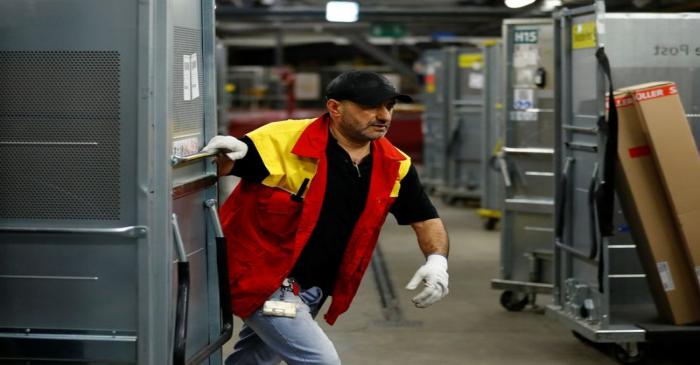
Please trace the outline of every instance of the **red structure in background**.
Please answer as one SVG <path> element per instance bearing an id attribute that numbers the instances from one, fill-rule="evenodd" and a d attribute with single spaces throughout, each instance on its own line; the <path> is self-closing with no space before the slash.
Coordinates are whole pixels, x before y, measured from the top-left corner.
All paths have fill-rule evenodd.
<path id="1" fill-rule="evenodd" d="M 422 119 L 423 107 L 411 105 L 405 106 L 401 105 L 395 110 L 387 136 L 392 143 L 407 154 L 417 163 L 422 163 L 423 140 Z M 233 136 L 239 138 L 251 131 L 267 123 L 281 120 L 314 118 L 319 116 L 326 111 L 319 109 L 296 109 L 291 112 L 289 117 L 288 110 L 263 110 L 239 112 L 229 112 L 228 133 Z"/>

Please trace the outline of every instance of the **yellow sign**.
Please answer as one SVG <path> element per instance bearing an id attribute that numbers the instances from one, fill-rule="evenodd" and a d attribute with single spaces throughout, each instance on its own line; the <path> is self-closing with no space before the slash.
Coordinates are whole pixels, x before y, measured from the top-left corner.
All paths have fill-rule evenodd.
<path id="1" fill-rule="evenodd" d="M 474 54 L 460 54 L 459 57 L 459 67 L 462 68 L 470 68 L 475 65 L 474 64 L 483 62 L 483 57 L 481 53 L 478 53 Z"/>
<path id="2" fill-rule="evenodd" d="M 596 26 L 595 22 L 589 22 L 585 23 L 576 24 L 572 25 L 572 49 L 594 48 L 597 46 L 596 31 Z"/>

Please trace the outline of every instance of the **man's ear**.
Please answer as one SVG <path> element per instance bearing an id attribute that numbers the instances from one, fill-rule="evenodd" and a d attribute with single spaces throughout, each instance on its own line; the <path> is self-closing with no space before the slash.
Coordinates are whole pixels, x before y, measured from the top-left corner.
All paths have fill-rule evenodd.
<path id="1" fill-rule="evenodd" d="M 335 119 L 340 118 L 341 114 L 341 106 L 342 106 L 340 101 L 333 99 L 328 99 L 326 103 L 326 106 L 329 113 L 331 117 Z"/>

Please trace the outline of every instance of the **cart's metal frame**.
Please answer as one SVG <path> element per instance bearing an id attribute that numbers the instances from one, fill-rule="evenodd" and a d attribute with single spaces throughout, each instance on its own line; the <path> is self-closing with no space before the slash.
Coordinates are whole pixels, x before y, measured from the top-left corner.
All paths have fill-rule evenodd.
<path id="1" fill-rule="evenodd" d="M 481 199 L 480 208 L 478 212 L 484 221 L 484 227 L 488 230 L 494 229 L 502 217 L 504 186 L 501 175 L 502 161 L 499 157 L 500 150 L 503 144 L 504 124 L 504 99 L 502 81 L 503 44 L 499 41 L 485 42 L 482 47 L 484 62 L 484 78 L 482 132 L 484 142 L 482 146 Z"/>
<path id="2" fill-rule="evenodd" d="M 555 248 L 554 302 L 547 309 L 547 313 L 578 335 L 595 342 L 615 344 L 617 359 L 632 362 L 644 359 L 638 344 L 648 340 L 651 333 L 638 325 L 656 322 L 656 312 L 628 225 L 616 199 L 614 219 L 615 236 L 601 238 L 597 226 L 597 215 L 592 195 L 602 178 L 604 136 L 598 130 L 596 122 L 605 116 L 605 100 L 608 83 L 594 53 L 603 46 L 611 64 L 614 87 L 620 87 L 661 78 L 678 82 L 686 106 L 692 111 L 700 107 L 692 95 L 700 90 L 697 81 L 677 79 L 700 66 L 700 62 L 686 65 L 680 72 L 676 63 L 660 59 L 645 63 L 649 47 L 661 39 L 651 33 L 662 29 L 667 32 L 664 39 L 692 37 L 677 20 L 700 22 L 698 14 L 606 14 L 603 1 L 599 1 L 592 5 L 573 9 L 563 8 L 554 14 L 557 53 L 556 153 L 555 157 L 557 230 Z M 593 30 L 594 43 L 573 45 L 572 28 Z"/>

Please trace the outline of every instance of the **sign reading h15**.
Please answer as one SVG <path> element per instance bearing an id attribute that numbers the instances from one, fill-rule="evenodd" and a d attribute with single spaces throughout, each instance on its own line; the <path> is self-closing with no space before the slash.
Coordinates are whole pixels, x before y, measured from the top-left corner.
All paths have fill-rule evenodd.
<path id="1" fill-rule="evenodd" d="M 513 41 L 515 44 L 530 43 L 538 43 L 538 30 L 515 30 L 513 37 Z"/>

